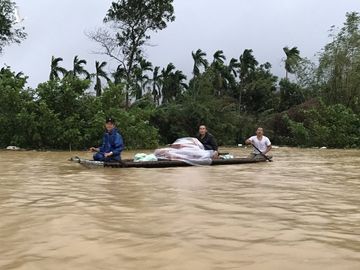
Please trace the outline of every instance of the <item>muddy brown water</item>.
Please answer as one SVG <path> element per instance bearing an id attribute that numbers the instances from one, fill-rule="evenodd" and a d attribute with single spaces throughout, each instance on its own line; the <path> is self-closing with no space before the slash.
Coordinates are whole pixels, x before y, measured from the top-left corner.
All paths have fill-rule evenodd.
<path id="1" fill-rule="evenodd" d="M 206 167 L 165 168 L 143 169 L 139 168 L 119 169 L 108 168 L 88 169 L 66 161 L 71 155 L 90 157 L 88 152 L 0 152 L 0 270 L 79 269 L 205 269 L 360 269 L 360 150 L 348 150 L 278 148 L 272 151 L 274 162 Z M 238 156 L 247 156 L 249 149 L 225 149 Z M 123 157 L 131 157 L 135 152 L 126 152 Z"/>

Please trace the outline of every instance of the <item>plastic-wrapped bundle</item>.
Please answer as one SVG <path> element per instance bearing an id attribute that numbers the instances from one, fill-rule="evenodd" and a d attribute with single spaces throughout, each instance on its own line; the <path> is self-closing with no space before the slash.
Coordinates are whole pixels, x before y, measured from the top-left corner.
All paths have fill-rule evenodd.
<path id="1" fill-rule="evenodd" d="M 158 159 L 173 160 L 177 160 L 185 162 L 192 165 L 207 165 L 211 164 L 212 158 L 214 154 L 214 150 L 205 150 L 204 147 L 198 139 L 190 137 L 183 138 L 179 138 L 172 144 L 168 147 L 155 150 L 154 154 Z"/>

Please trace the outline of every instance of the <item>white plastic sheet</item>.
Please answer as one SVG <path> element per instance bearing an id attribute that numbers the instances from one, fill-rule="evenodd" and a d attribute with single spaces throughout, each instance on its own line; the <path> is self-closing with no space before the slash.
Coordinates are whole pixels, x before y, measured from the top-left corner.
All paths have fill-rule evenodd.
<path id="1" fill-rule="evenodd" d="M 154 154 L 158 159 L 173 160 L 177 160 L 185 162 L 192 165 L 207 165 L 211 164 L 212 160 L 212 156 L 214 155 L 214 150 L 205 150 L 204 147 L 198 139 L 190 137 L 178 138 L 173 144 L 168 147 L 155 150 Z"/>

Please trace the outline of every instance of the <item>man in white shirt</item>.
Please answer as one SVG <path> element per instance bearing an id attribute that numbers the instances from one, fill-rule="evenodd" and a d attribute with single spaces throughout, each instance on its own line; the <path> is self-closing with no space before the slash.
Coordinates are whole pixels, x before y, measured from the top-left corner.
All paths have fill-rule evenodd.
<path id="1" fill-rule="evenodd" d="M 253 136 L 246 140 L 245 143 L 248 144 L 255 146 L 253 151 L 252 156 L 253 158 L 260 157 L 265 155 L 270 151 L 272 147 L 269 138 L 263 135 L 263 128 L 259 127 L 256 132 L 256 136 Z M 259 149 L 261 152 L 261 153 L 258 151 Z"/>

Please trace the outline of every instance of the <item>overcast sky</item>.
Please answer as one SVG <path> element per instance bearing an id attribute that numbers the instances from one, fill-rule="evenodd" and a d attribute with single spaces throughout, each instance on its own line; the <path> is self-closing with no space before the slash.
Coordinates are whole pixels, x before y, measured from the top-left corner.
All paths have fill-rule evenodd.
<path id="1" fill-rule="evenodd" d="M 154 65 L 166 66 L 170 61 L 187 75 L 191 75 L 193 63 L 190 52 L 200 48 L 207 53 L 209 61 L 216 50 L 222 49 L 229 61 L 232 57 L 239 58 L 244 49 L 251 48 L 257 60 L 261 63 L 268 61 L 272 64 L 274 73 L 279 76 L 284 76 L 282 60 L 284 56 L 282 49 L 285 46 L 296 46 L 300 49 L 301 55 L 316 60 L 314 56 L 329 41 L 328 31 L 332 25 L 341 27 L 345 19 L 346 12 L 356 11 L 360 13 L 360 0 L 174 0 L 176 20 L 164 30 L 152 36 L 151 42 L 154 46 L 146 48 L 146 54 L 148 58 Z M 10 66 L 17 72 L 22 71 L 29 77 L 29 85 L 35 87 L 38 83 L 48 80 L 51 56 L 61 57 L 65 60 L 61 65 L 69 70 L 75 55 L 88 61 L 87 70 L 94 72 L 95 61 L 109 61 L 105 56 L 93 54 L 99 49 L 98 45 L 87 38 L 85 32 L 91 31 L 102 25 L 102 21 L 112 1 L 104 0 L 14 0 L 20 8 L 21 16 L 26 18 L 22 23 L 25 27 L 29 37 L 20 45 L 13 45 L 6 47 L 1 57 L 1 65 L 6 64 Z"/>

